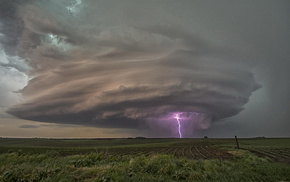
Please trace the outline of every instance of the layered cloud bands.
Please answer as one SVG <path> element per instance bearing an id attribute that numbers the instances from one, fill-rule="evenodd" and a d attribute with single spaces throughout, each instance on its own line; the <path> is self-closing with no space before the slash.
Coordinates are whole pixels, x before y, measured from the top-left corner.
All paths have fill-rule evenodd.
<path id="1" fill-rule="evenodd" d="M 55 4 L 45 3 L 24 4 L 18 8 L 15 23 L 19 28 L 17 42 L 17 55 L 26 60 L 30 68 L 29 75 L 32 78 L 21 91 L 24 101 L 10 108 L 9 113 L 20 118 L 38 121 L 70 123 L 94 125 L 105 127 L 135 127 L 147 118 L 158 118 L 173 112 L 195 112 L 202 113 L 215 121 L 238 114 L 243 108 L 253 91 L 260 87 L 255 80 L 254 75 L 249 67 L 230 55 L 221 57 L 218 50 L 201 41 L 202 37 L 197 38 L 190 34 L 171 24 L 152 23 L 144 22 L 140 23 L 124 22 L 120 23 L 102 22 L 102 18 L 90 11 L 90 4 L 78 1 L 70 5 L 62 3 Z M 8 38 L 13 35 L 3 29 L 2 34 Z"/>

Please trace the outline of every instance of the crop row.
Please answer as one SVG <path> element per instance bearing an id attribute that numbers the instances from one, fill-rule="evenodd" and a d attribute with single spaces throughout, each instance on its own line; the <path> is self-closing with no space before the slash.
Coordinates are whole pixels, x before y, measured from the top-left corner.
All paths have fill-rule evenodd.
<path id="1" fill-rule="evenodd" d="M 268 148 L 264 147 L 266 148 L 249 148 L 248 150 L 250 151 L 258 154 L 275 160 L 290 161 L 290 148 Z"/>
<path id="2" fill-rule="evenodd" d="M 181 147 L 177 146 L 167 147 L 131 147 L 118 148 L 102 149 L 98 151 L 102 152 L 108 155 L 118 156 L 129 155 L 137 156 L 138 155 L 146 155 L 163 154 L 172 155 L 178 157 L 185 157 L 191 159 L 203 159 L 224 158 L 230 158 L 231 156 L 232 155 L 218 148 L 211 145 L 199 145 L 197 146 L 185 146 Z"/>

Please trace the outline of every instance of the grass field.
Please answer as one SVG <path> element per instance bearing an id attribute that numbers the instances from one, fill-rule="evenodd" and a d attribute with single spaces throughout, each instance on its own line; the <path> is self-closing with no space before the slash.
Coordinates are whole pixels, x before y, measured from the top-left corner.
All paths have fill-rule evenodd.
<path id="1" fill-rule="evenodd" d="M 42 139 L 38 138 L 30 139 L 22 139 L 0 138 L 0 181 L 290 181 L 290 138 L 263 138 L 239 139 L 241 149 L 236 149 L 236 144 L 234 139 Z"/>

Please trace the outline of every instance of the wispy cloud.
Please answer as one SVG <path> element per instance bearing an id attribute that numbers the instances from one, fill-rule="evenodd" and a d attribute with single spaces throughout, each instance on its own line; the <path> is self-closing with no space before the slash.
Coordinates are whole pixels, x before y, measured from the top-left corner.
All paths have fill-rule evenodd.
<path id="1" fill-rule="evenodd" d="M 18 127 L 21 128 L 30 128 L 28 129 L 35 128 L 39 128 L 39 126 L 33 125 L 22 125 Z"/>

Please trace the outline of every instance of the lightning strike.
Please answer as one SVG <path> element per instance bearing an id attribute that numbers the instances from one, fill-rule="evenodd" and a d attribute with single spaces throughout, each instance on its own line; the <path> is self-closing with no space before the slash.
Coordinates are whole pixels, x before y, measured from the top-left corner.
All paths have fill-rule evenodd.
<path id="1" fill-rule="evenodd" d="M 180 120 L 179 114 L 176 114 L 175 117 L 176 121 L 177 119 L 178 126 L 179 138 L 182 138 L 181 128 L 181 124 L 179 118 Z"/>

